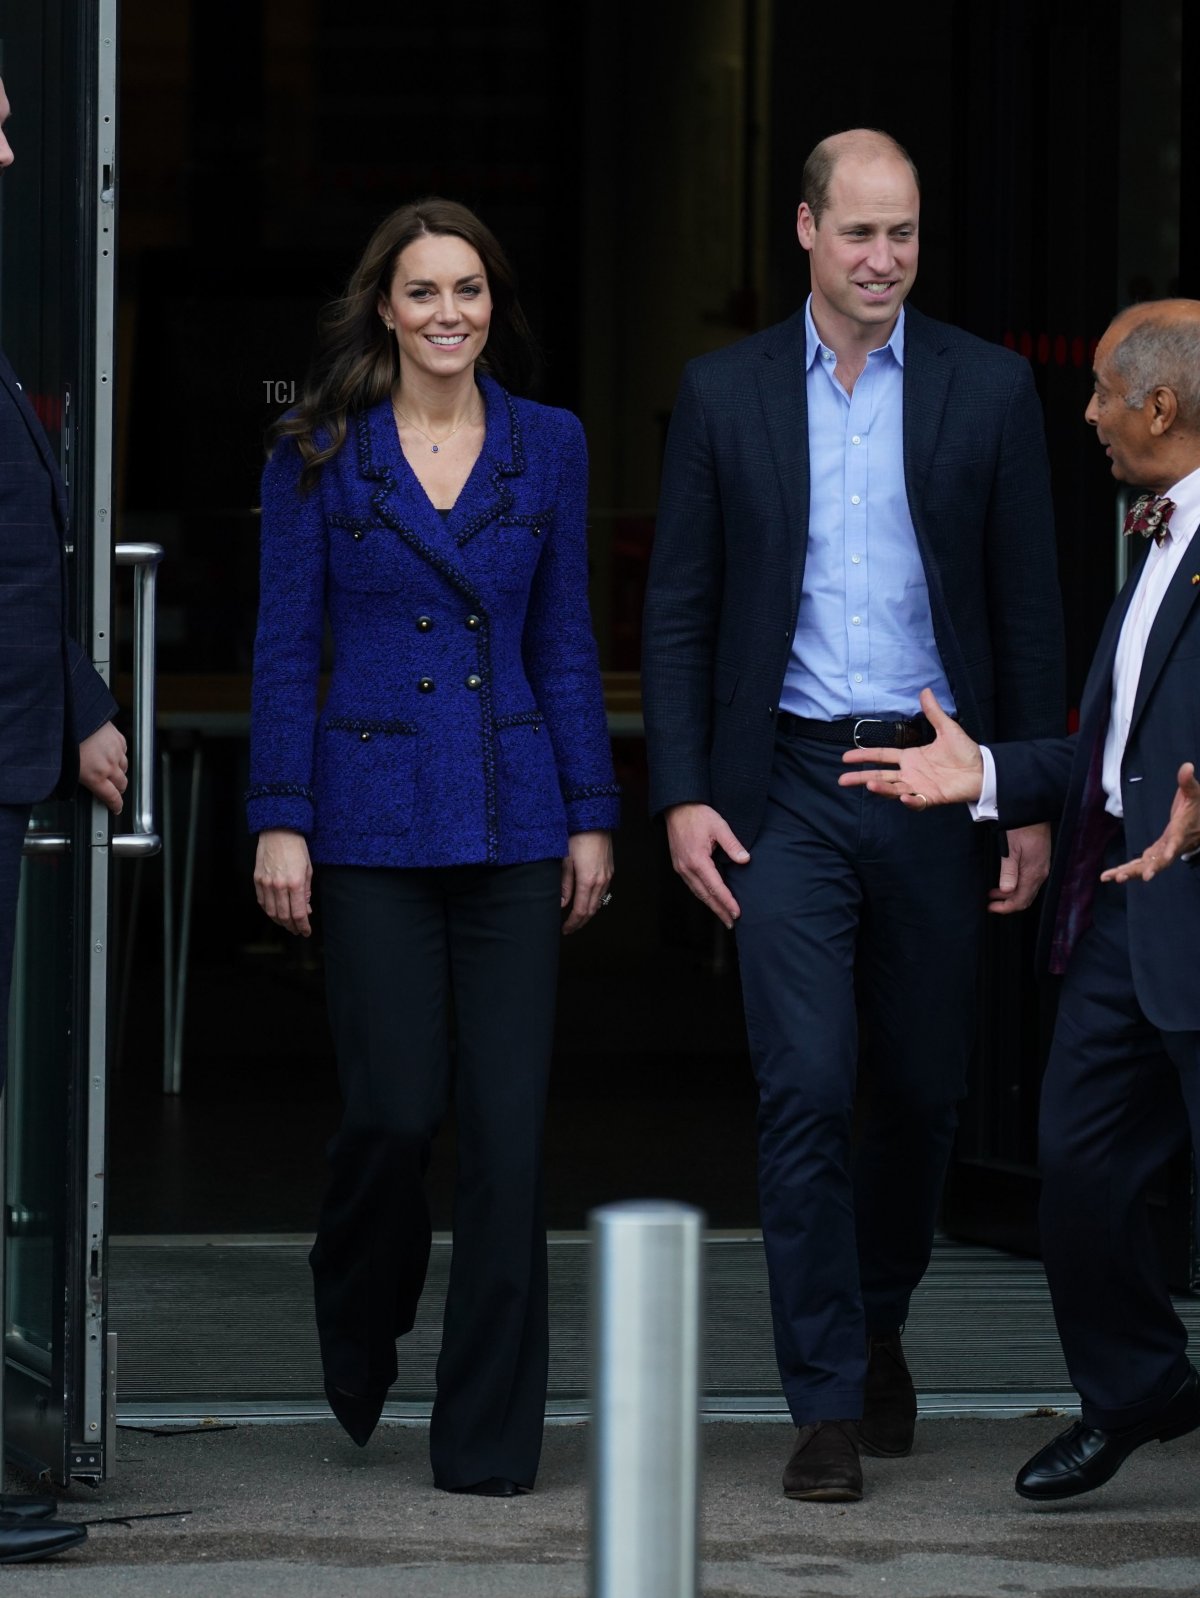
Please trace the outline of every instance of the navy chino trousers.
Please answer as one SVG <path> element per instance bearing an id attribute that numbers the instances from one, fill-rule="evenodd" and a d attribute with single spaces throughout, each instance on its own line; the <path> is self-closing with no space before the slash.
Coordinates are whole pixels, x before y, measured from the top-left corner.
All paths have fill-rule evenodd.
<path id="1" fill-rule="evenodd" d="M 422 1183 L 433 1138 L 455 1092 L 458 1155 L 452 1261 L 430 1432 L 434 1482 L 451 1490 L 497 1476 L 532 1486 L 541 1449 L 548 1361 L 547 1259 L 543 1206 L 542 1139 L 551 1055 L 561 925 L 559 860 L 526 864 L 415 870 L 321 866 L 316 870 L 329 1006 L 344 1112 L 329 1151 L 330 1176 L 311 1257 L 322 1360 L 327 1381 L 353 1394 L 381 1391 L 397 1377 L 396 1339 L 412 1328 L 430 1257 L 431 1221 Z"/>
<path id="2" fill-rule="evenodd" d="M 758 1120 L 760 1207 L 769 1276 L 775 1345 L 783 1390 L 795 1423 L 861 1417 L 868 1336 L 899 1329 L 930 1257 L 936 1217 L 974 1034 L 978 953 L 985 889 L 986 832 L 956 806 L 916 813 L 857 788 L 840 789 L 841 749 L 812 739 L 781 733 L 777 740 L 766 814 L 747 866 L 726 866 L 727 881 L 742 910 L 736 931 L 749 1045 L 760 1093 Z M 871 1091 L 852 1157 L 860 1014 L 865 1024 Z"/>

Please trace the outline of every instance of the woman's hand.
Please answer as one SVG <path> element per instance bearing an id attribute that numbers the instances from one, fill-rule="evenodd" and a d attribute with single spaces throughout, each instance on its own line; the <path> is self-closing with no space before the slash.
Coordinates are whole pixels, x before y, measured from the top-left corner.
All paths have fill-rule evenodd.
<path id="1" fill-rule="evenodd" d="M 254 879 L 257 902 L 270 918 L 291 933 L 306 937 L 312 935 L 310 925 L 312 868 L 306 841 L 301 833 L 277 828 L 261 832 L 258 837 Z"/>
<path id="2" fill-rule="evenodd" d="M 607 831 L 588 831 L 570 835 L 568 842 L 569 854 L 563 859 L 561 902 L 563 908 L 571 907 L 562 928 L 564 935 L 577 931 L 589 921 L 599 908 L 612 878 L 614 869 L 611 836 Z"/>

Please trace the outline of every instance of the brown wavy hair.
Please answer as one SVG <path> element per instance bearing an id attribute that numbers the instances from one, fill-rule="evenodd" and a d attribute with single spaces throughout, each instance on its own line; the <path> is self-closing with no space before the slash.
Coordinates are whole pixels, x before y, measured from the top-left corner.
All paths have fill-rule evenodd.
<path id="1" fill-rule="evenodd" d="M 434 196 L 398 208 L 378 226 L 350 277 L 345 293 L 325 308 L 319 320 L 317 350 L 296 406 L 267 430 L 268 452 L 279 439 L 294 438 L 304 460 L 299 486 L 305 493 L 312 487 L 322 466 L 336 455 L 345 441 L 349 416 L 377 404 L 391 392 L 400 373 L 397 343 L 378 316 L 378 299 L 388 297 L 400 253 L 423 235 L 454 235 L 473 246 L 483 263 L 493 304 L 488 342 L 476 365 L 508 388 L 522 390 L 532 381 L 536 359 L 534 341 L 517 297 L 515 275 L 496 237 L 472 211 L 458 202 Z"/>

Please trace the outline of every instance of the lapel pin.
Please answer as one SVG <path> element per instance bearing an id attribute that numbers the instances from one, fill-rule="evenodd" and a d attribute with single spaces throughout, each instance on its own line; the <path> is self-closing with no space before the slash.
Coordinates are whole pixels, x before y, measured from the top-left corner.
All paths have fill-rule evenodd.
<path id="1" fill-rule="evenodd" d="M 1194 587 L 1200 585 L 1200 574 L 1192 574 L 1191 583 Z"/>

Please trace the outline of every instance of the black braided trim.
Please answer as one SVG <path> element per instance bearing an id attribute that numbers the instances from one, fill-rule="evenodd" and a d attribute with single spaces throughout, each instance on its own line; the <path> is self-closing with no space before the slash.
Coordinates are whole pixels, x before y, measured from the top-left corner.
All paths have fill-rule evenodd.
<path id="1" fill-rule="evenodd" d="M 414 724 L 406 721 L 330 716 L 325 719 L 324 727 L 348 731 L 393 734 L 417 734 L 419 728 Z"/>
<path id="2" fill-rule="evenodd" d="M 620 785 L 616 783 L 610 784 L 592 784 L 576 789 L 563 791 L 563 800 L 568 803 L 608 797 L 620 797 L 621 793 Z"/>
<path id="3" fill-rule="evenodd" d="M 279 784 L 262 784 L 251 787 L 245 791 L 244 800 L 248 802 L 261 798 L 276 797 L 282 798 L 287 797 L 301 798 L 311 803 L 314 797 L 312 788 L 292 783 L 281 783 Z"/>
<path id="4" fill-rule="evenodd" d="M 494 724 L 497 729 L 502 729 L 524 725 L 541 726 L 544 721 L 541 711 L 531 710 L 502 716 L 496 718 Z"/>

